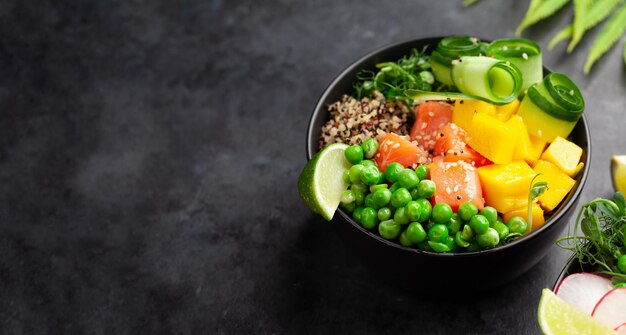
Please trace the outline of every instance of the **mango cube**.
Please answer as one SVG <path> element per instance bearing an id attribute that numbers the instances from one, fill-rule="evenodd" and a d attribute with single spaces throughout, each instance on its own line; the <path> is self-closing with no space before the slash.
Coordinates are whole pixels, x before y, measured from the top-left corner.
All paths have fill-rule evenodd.
<path id="1" fill-rule="evenodd" d="M 475 114 L 480 113 L 486 113 L 490 115 L 496 115 L 496 107 L 492 104 L 480 100 L 466 99 L 460 99 L 455 101 L 452 116 L 452 122 L 454 123 L 464 130 L 468 131 L 472 124 L 472 120 Z"/>
<path id="2" fill-rule="evenodd" d="M 540 227 L 545 223 L 544 213 L 542 209 L 537 202 L 533 202 L 531 211 L 532 213 L 532 224 L 531 229 L 535 230 Z M 519 216 L 527 220 L 528 214 L 528 210 L 527 206 L 522 206 L 524 207 L 517 208 L 503 214 L 503 218 L 504 222 L 508 222 L 512 217 Z"/>
<path id="3" fill-rule="evenodd" d="M 519 136 L 514 152 L 513 157 L 514 160 L 525 160 L 529 165 L 533 166 L 539 159 L 545 146 L 545 142 L 542 142 L 539 138 L 531 137 L 528 132 L 525 124 L 519 115 L 513 115 L 507 122 L 507 126 L 515 133 Z"/>
<path id="4" fill-rule="evenodd" d="M 524 161 L 514 161 L 505 165 L 495 164 L 481 167 L 477 169 L 486 204 L 496 208 L 497 212 L 505 213 L 517 208 L 527 206 L 530 186 L 532 180 L 536 174 L 534 170 Z"/>
<path id="5" fill-rule="evenodd" d="M 538 197 L 538 201 L 541 206 L 546 212 L 550 212 L 556 208 L 573 187 L 576 182 L 555 165 L 550 162 L 543 160 L 539 160 L 534 169 L 536 173 L 540 173 L 536 180 L 537 181 L 546 181 L 548 189 L 540 196 Z"/>
<path id="6" fill-rule="evenodd" d="M 486 113 L 478 113 L 473 116 L 471 128 L 467 129 L 468 136 L 466 139 L 468 145 L 488 159 L 497 164 L 509 164 L 513 159 L 513 153 L 519 139 L 519 133 L 510 127 L 505 123 Z"/>
<path id="7" fill-rule="evenodd" d="M 517 111 L 521 102 L 517 99 L 514 99 L 513 101 L 507 104 L 495 106 L 496 113 L 495 114 L 496 118 L 504 122 L 508 121 Z"/>
<path id="8" fill-rule="evenodd" d="M 542 160 L 548 161 L 554 164 L 570 177 L 574 175 L 578 170 L 580 160 L 583 150 L 576 144 L 561 137 L 556 137 L 555 139 L 548 147 L 541 157 Z"/>

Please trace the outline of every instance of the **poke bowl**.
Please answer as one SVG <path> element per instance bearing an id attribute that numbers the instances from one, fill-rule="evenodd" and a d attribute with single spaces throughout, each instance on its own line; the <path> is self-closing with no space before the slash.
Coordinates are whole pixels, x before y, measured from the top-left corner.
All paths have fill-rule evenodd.
<path id="1" fill-rule="evenodd" d="M 574 183 L 572 188 L 562 200 L 545 218 L 545 223 L 527 234 L 501 245 L 486 249 L 458 252 L 439 252 L 404 246 L 396 240 L 385 239 L 375 230 L 364 228 L 345 208 L 338 208 L 330 226 L 349 250 L 354 251 L 373 274 L 392 284 L 414 291 L 424 292 L 423 287 L 436 288 L 449 288 L 456 284 L 463 283 L 476 292 L 506 284 L 527 271 L 544 257 L 567 225 L 574 211 L 577 202 L 588 175 L 591 152 L 589 133 L 585 116 L 581 115 L 567 138 L 582 149 L 581 162 L 582 169 L 573 176 Z M 309 160 L 321 150 L 320 145 L 322 129 L 329 119 L 329 106 L 341 100 L 344 95 L 354 94 L 356 82 L 364 71 L 376 71 L 376 65 L 382 62 L 398 60 L 415 50 L 431 53 L 445 37 L 433 37 L 405 41 L 380 48 L 362 57 L 350 65 L 337 76 L 326 89 L 315 106 L 308 125 L 306 151 Z M 542 67 L 544 76 L 552 72 L 547 67 Z"/>

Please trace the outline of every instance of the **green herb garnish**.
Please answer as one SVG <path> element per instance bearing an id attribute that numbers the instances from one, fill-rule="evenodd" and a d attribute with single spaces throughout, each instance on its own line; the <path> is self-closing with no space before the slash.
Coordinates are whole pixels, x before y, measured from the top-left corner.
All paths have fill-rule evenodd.
<path id="1" fill-rule="evenodd" d="M 405 90 L 414 89 L 426 91 L 438 91 L 443 88 L 441 84 L 435 82 L 435 79 L 430 69 L 429 57 L 425 47 L 421 52 L 416 49 L 412 49 L 408 55 L 400 59 L 396 62 L 384 62 L 376 64 L 378 71 L 373 71 L 365 70 L 358 73 L 357 78 L 359 82 L 355 84 L 355 91 L 358 99 L 371 96 L 374 91 L 379 91 L 389 100 L 397 99 L 403 101 L 409 105 L 412 105 L 412 99 L 404 94 Z"/>
<path id="2" fill-rule="evenodd" d="M 575 252 L 580 264 L 588 264 L 597 268 L 599 273 L 611 276 L 614 284 L 626 281 L 626 273 L 618 266 L 618 260 L 626 256 L 626 200 L 621 192 L 616 192 L 612 200 L 599 198 L 591 201 L 582 206 L 577 216 L 574 228 L 574 234 L 561 238 L 556 242 L 559 247 Z M 579 226 L 584 235 L 577 235 Z"/>
<path id="3" fill-rule="evenodd" d="M 532 205 L 534 201 L 548 189 L 548 183 L 545 181 L 540 181 L 535 183 L 534 180 L 542 174 L 540 173 L 535 175 L 531 181 L 531 186 L 529 191 L 528 202 L 528 218 L 527 223 L 528 221 L 528 227 L 526 233 L 530 232 L 532 225 Z"/>

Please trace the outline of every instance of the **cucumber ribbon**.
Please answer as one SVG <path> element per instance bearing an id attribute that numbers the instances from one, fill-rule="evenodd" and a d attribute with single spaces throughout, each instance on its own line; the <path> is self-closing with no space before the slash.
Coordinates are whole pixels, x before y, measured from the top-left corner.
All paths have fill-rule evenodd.
<path id="1" fill-rule="evenodd" d="M 508 61 L 502 61 L 494 58 L 481 56 L 462 56 L 461 58 L 452 62 L 451 77 L 452 81 L 461 93 L 453 92 L 429 92 L 417 90 L 406 90 L 405 95 L 412 99 L 427 100 L 445 100 L 468 99 L 477 99 L 500 105 L 509 103 L 516 99 L 521 90 L 522 84 L 522 76 L 518 68 Z"/>
<path id="2" fill-rule="evenodd" d="M 438 44 L 436 49 L 431 54 L 430 60 L 431 68 L 436 79 L 446 85 L 450 86 L 454 86 L 451 74 L 452 62 L 462 56 L 478 56 L 480 53 L 485 51 L 485 44 L 480 42 L 478 38 L 467 36 L 450 36 L 442 39 Z"/>
<path id="3" fill-rule="evenodd" d="M 585 102 L 579 89 L 573 81 L 564 74 L 555 72 L 547 75 L 542 82 L 536 84 L 530 87 L 527 94 L 530 99 L 539 109 L 555 118 L 566 121 L 577 121 L 580 117 L 584 110 Z"/>
<path id="4" fill-rule="evenodd" d="M 522 86 L 522 92 L 524 92 L 533 84 L 539 82 L 543 79 L 543 74 L 542 55 L 540 46 L 528 39 L 520 38 L 513 38 L 511 39 L 498 39 L 489 44 L 486 50 L 486 55 L 501 60 L 509 61 L 517 67 L 522 74 L 523 83 Z"/>

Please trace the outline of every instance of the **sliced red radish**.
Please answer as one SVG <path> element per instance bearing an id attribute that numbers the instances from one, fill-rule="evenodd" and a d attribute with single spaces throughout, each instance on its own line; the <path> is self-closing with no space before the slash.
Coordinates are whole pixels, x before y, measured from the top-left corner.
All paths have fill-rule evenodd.
<path id="1" fill-rule="evenodd" d="M 622 324 L 616 328 L 615 329 L 618 335 L 626 335 L 626 323 L 624 323 Z"/>
<path id="2" fill-rule="evenodd" d="M 616 288 L 605 294 L 599 301 L 592 312 L 592 316 L 603 323 L 612 328 L 615 329 L 622 326 L 626 321 L 626 288 Z"/>
<path id="3" fill-rule="evenodd" d="M 598 301 L 608 292 L 613 288 L 610 279 L 596 274 L 583 272 L 569 275 L 562 280 L 556 290 L 556 295 L 560 298 L 573 305 L 588 314 L 591 315 Z"/>

